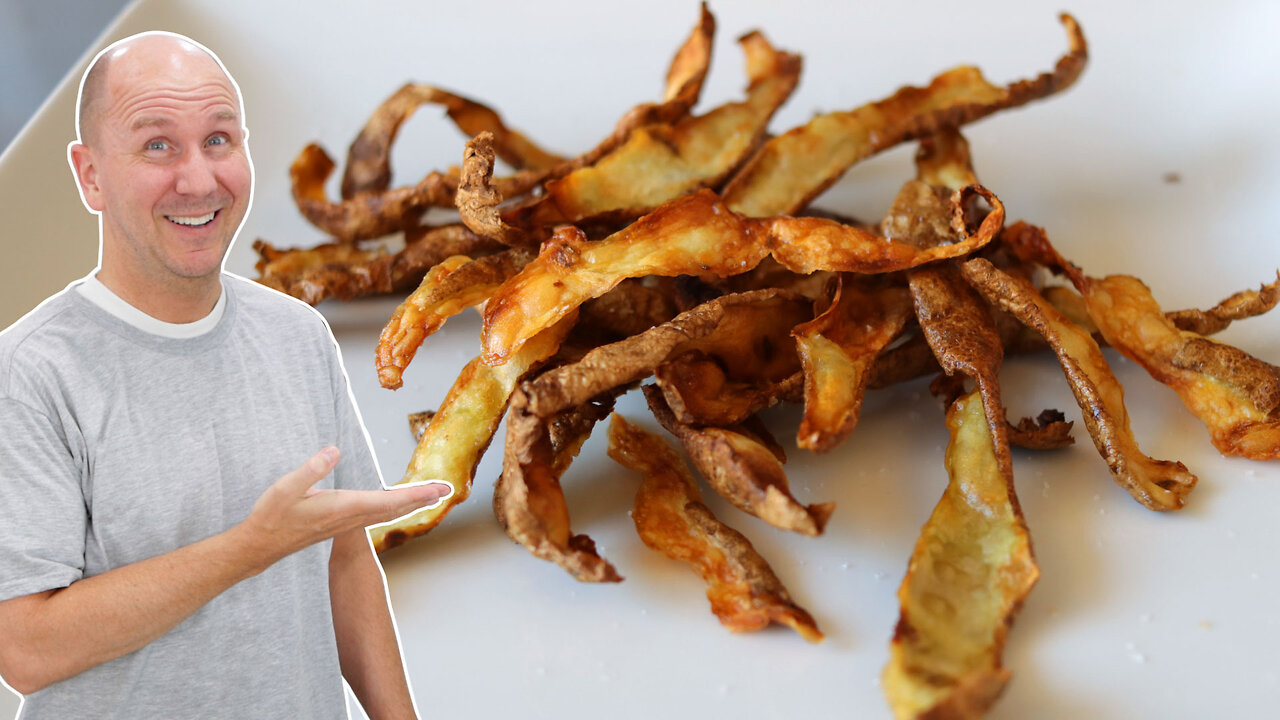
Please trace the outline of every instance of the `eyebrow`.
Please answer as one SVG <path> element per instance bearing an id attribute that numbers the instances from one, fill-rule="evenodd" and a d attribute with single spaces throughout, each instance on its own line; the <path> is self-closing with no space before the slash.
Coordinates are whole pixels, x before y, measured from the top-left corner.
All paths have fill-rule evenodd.
<path id="1" fill-rule="evenodd" d="M 158 127 L 164 127 L 174 125 L 173 121 L 167 118 L 158 116 L 144 116 L 135 120 L 130 127 L 132 133 L 145 128 Z M 237 121 L 239 117 L 238 113 L 226 109 L 215 112 L 214 119 L 218 121 Z"/>
<path id="2" fill-rule="evenodd" d="M 137 119 L 131 125 L 130 130 L 135 131 L 146 128 L 168 126 L 174 123 L 166 118 L 153 116 L 149 117 L 145 116 Z"/>

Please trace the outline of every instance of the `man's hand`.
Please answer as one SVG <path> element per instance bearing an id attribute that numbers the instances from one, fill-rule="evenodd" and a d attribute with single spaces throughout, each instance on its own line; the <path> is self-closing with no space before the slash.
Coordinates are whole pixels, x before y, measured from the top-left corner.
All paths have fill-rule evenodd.
<path id="1" fill-rule="evenodd" d="M 249 516 L 240 526 L 249 533 L 267 565 L 300 549 L 347 531 L 391 520 L 424 507 L 437 505 L 452 493 L 451 485 L 437 481 L 409 484 L 386 490 L 363 491 L 347 490 L 319 490 L 312 487 L 331 472 L 339 458 L 339 449 L 327 446 L 297 469 L 281 477 L 258 498 Z"/>

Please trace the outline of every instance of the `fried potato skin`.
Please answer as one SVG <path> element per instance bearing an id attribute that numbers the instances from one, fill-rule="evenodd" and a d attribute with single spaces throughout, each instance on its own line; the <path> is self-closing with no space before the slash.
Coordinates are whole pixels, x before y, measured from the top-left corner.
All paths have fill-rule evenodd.
<path id="1" fill-rule="evenodd" d="M 742 534 L 717 520 L 701 501 L 701 494 L 683 462 L 666 442 L 615 415 L 611 421 L 609 454 L 613 459 L 643 476 L 632 515 L 637 531 L 646 545 L 673 558 L 690 564 L 708 584 L 707 595 L 713 611 L 724 625 L 734 632 L 755 631 L 777 622 L 790 627 L 811 643 L 824 639 L 809 613 L 794 603 L 768 564 Z"/>
<path id="2" fill-rule="evenodd" d="M 546 184 L 546 197 L 534 206 L 521 210 L 522 221 L 543 224 L 553 221 L 575 222 L 609 213 L 637 217 L 674 198 L 698 188 L 719 185 L 757 145 L 773 115 L 796 88 L 802 64 L 799 56 L 775 50 L 758 31 L 739 39 L 746 57 L 750 81 L 745 101 L 726 103 L 703 115 L 683 119 L 674 124 L 654 124 L 635 129 L 623 144 L 596 162 Z M 637 177 L 649 178 L 649 182 L 635 183 Z"/>
<path id="3" fill-rule="evenodd" d="M 998 271 L 988 260 L 977 258 L 960 264 L 964 278 L 989 300 L 996 303 L 1041 334 L 1057 354 L 1072 391 L 1081 407 L 1083 419 L 1099 452 L 1106 461 L 1117 483 L 1145 506 L 1153 510 L 1175 510 L 1182 507 L 1186 496 L 1196 484 L 1197 478 L 1180 462 L 1154 460 L 1141 452 L 1133 436 L 1123 398 L 1123 391 L 1097 345 L 1088 332 L 1076 326 L 1038 295 L 1026 280 Z"/>
<path id="4" fill-rule="evenodd" d="M 1156 379 L 1176 391 L 1187 409 L 1207 426 L 1214 446 L 1223 454 L 1265 460 L 1280 458 L 1280 369 L 1230 345 L 1209 340 L 1193 332 L 1180 330 L 1161 310 L 1144 283 L 1130 276 L 1115 275 L 1100 279 L 1086 278 L 1082 290 L 1089 313 L 1108 342 L 1141 366 Z"/>
<path id="5" fill-rule="evenodd" d="M 1005 638 L 1014 616 L 1039 577 L 1027 530 L 1014 492 L 1011 468 L 999 458 L 1008 454 L 1008 446 L 990 433 L 992 424 L 976 391 L 955 401 L 946 413 L 951 438 L 945 457 L 950 484 L 922 530 L 898 593 L 901 613 L 890 648 L 890 660 L 882 675 L 882 687 L 897 718 L 980 718 L 1001 693 L 1011 674 L 1000 665 Z"/>
<path id="6" fill-rule="evenodd" d="M 477 256 L 494 252 L 502 247 L 493 241 L 476 235 L 460 224 L 432 227 L 415 227 L 405 231 L 405 248 L 389 255 L 382 247 L 363 249 L 357 245 L 335 242 L 308 248 L 277 249 L 260 238 L 252 245 L 260 258 L 255 267 L 259 273 L 258 282 L 313 305 L 331 298 L 347 301 L 358 298 L 408 290 L 418 284 L 429 270 L 449 257 L 460 254 Z"/>
<path id="7" fill-rule="evenodd" d="M 643 379 L 651 374 L 662 361 L 681 350 L 690 341 L 720 333 L 731 336 L 755 323 L 761 317 L 788 306 L 805 304 L 801 298 L 781 290 L 762 290 L 723 296 L 704 303 L 678 315 L 670 321 L 623 340 L 593 349 L 575 363 L 551 369 L 528 382 L 529 405 L 532 412 L 542 417 L 548 417 L 563 409 L 580 403 L 602 392 Z"/>
<path id="8" fill-rule="evenodd" d="M 402 375 L 426 337 L 437 331 L 448 319 L 469 307 L 485 301 L 493 290 L 518 271 L 534 257 L 533 251 L 521 248 L 514 248 L 475 260 L 465 256 L 452 256 L 435 265 L 425 276 L 417 289 L 397 307 L 381 333 L 376 349 L 376 368 L 381 386 L 396 390 L 402 383 Z"/>
<path id="9" fill-rule="evenodd" d="M 434 170 L 415 185 L 400 187 L 376 193 L 366 193 L 338 202 L 331 201 L 326 194 L 325 185 L 335 166 L 333 161 L 319 145 L 311 144 L 304 149 L 291 165 L 290 174 L 295 202 L 304 217 L 315 226 L 343 242 L 351 243 L 383 236 L 418 224 L 422 211 L 431 206 L 447 207 L 452 205 L 458 179 Z"/>
<path id="10" fill-rule="evenodd" d="M 627 277 L 693 275 L 703 277 L 724 277 L 748 272 L 770 254 L 790 271 L 803 274 L 823 270 L 881 273 L 911 268 L 929 262 L 967 255 L 990 242 L 1004 222 L 1003 207 L 995 196 L 980 186 L 970 186 L 952 195 L 953 225 L 959 237 L 957 243 L 922 249 L 888 240 L 861 229 L 820 218 L 744 218 L 730 211 L 714 193 L 706 189 L 672 201 L 603 241 L 588 241 L 579 229 L 563 226 L 541 247 L 538 257 L 496 291 L 486 305 L 482 337 L 485 361 L 496 365 L 534 333 L 592 297 L 599 297 Z M 966 232 L 962 209 L 968 197 L 982 195 L 993 207 L 973 236 Z"/>
<path id="11" fill-rule="evenodd" d="M 567 458 L 558 455 L 554 446 L 550 426 L 555 419 L 542 418 L 529 410 L 527 393 L 518 387 L 512 395 L 507 416 L 507 437 L 504 449 L 503 472 L 495 487 L 494 500 L 495 515 L 510 537 L 535 556 L 556 563 L 581 582 L 620 582 L 623 578 L 610 563 L 599 555 L 593 542 L 587 535 L 571 533 L 567 506 L 559 480 L 567 465 Z"/>
<path id="12" fill-rule="evenodd" d="M 769 312 L 754 312 L 751 321 L 734 321 L 735 328 L 722 327 L 703 337 L 690 339 L 655 368 L 654 376 L 672 412 L 684 424 L 726 426 L 741 422 L 756 412 L 795 394 L 803 380 L 800 362 L 791 333 L 794 327 L 812 318 L 810 303 L 797 298 L 791 302 L 772 302 Z"/>
<path id="13" fill-rule="evenodd" d="M 911 315 L 911 304 L 906 289 L 891 287 L 875 291 L 865 291 L 855 286 L 850 276 L 841 274 L 832 304 L 816 318 L 793 329 L 804 373 L 804 414 L 797 432 L 797 446 L 820 454 L 832 450 L 851 434 L 856 424 L 872 368 L 879 354 L 901 331 Z"/>
<path id="14" fill-rule="evenodd" d="M 1088 48 L 1078 24 L 1069 14 L 1060 16 L 1068 34 L 1069 49 L 1051 72 L 1001 88 L 989 84 L 976 68 L 965 66 L 942 73 L 925 88 L 905 87 L 890 97 L 850 111 L 827 113 L 766 142 L 724 190 L 725 201 L 737 212 L 754 217 L 795 214 L 839 178 L 854 163 L 904 141 L 929 135 L 944 127 L 964 125 L 1000 110 L 1054 94 L 1072 85 L 1084 69 Z"/>
<path id="15" fill-rule="evenodd" d="M 821 534 L 834 508 L 834 502 L 804 506 L 793 497 L 779 455 L 743 426 L 699 428 L 679 421 L 670 410 L 657 387 L 647 384 L 643 390 L 651 412 L 661 425 L 680 440 L 695 467 L 717 493 L 740 509 L 778 528 L 810 536 Z"/>
<path id="16" fill-rule="evenodd" d="M 423 535 L 438 525 L 453 508 L 468 499 L 477 465 L 491 442 L 518 381 L 532 368 L 555 353 L 572 326 L 572 319 L 567 319 L 531 341 L 513 361 L 497 368 L 487 366 L 475 358 L 462 370 L 438 410 L 434 413 L 420 438 L 400 483 L 443 479 L 454 492 L 436 507 L 422 510 L 391 522 L 372 527 L 369 531 L 375 550 L 381 552 Z"/>

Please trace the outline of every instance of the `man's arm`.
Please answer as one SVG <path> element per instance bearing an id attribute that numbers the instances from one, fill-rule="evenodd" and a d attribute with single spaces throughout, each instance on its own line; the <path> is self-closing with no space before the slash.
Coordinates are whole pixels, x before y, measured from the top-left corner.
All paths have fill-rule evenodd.
<path id="1" fill-rule="evenodd" d="M 398 641 L 391 616 L 384 578 L 366 531 L 362 527 L 334 536 L 329 568 L 330 597 L 341 671 L 371 720 L 417 717 L 408 686 Z"/>
<path id="2" fill-rule="evenodd" d="M 0 674 L 17 692 L 28 694 L 140 648 L 161 636 L 230 586 L 259 573 L 278 560 L 305 547 L 348 530 L 388 520 L 435 501 L 445 490 L 434 484 L 387 491 L 319 491 L 311 487 L 330 472 L 339 458 L 336 448 L 327 448 L 278 480 L 264 492 L 245 521 L 217 535 L 170 552 L 75 582 L 66 587 L 0 601 Z"/>

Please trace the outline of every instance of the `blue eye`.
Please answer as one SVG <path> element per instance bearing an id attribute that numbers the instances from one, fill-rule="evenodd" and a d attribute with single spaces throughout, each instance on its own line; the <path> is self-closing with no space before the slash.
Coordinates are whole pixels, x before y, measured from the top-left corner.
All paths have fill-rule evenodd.
<path id="1" fill-rule="evenodd" d="M 164 141 L 158 140 L 154 140 L 147 143 L 147 149 L 150 150 L 160 151 L 168 148 L 168 144 Z"/>
<path id="2" fill-rule="evenodd" d="M 206 144 L 213 145 L 224 145 L 228 143 L 228 140 L 225 136 L 220 135 L 209 138 Z"/>

